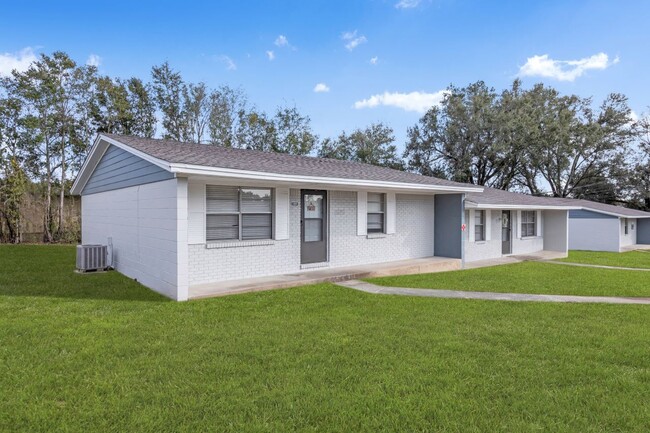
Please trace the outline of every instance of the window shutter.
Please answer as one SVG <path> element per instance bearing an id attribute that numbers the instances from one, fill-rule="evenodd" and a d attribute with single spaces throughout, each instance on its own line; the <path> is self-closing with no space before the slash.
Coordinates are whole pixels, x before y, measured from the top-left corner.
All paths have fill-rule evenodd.
<path id="1" fill-rule="evenodd" d="M 543 211 L 540 210 L 536 211 L 536 236 L 541 237 L 542 235 L 542 212 Z"/>
<path id="2" fill-rule="evenodd" d="M 484 220 L 485 228 L 485 240 L 490 242 L 491 238 L 491 210 L 485 210 L 485 222 Z"/>
<path id="3" fill-rule="evenodd" d="M 357 191 L 357 235 L 362 236 L 367 235 L 367 192 L 363 191 Z"/>
<path id="4" fill-rule="evenodd" d="M 395 193 L 388 192 L 390 193 L 386 193 L 386 234 L 392 234 L 396 233 L 396 197 Z"/>
<path id="5" fill-rule="evenodd" d="M 522 221 L 522 211 L 520 210 L 516 212 L 516 217 L 517 219 L 513 225 L 513 228 L 516 232 L 516 238 L 521 239 L 522 237 L 522 226 L 521 228 Z"/>
<path id="6" fill-rule="evenodd" d="M 469 221 L 467 225 L 468 226 L 469 242 L 474 242 L 475 240 L 475 210 L 470 208 L 469 213 Z"/>
<path id="7" fill-rule="evenodd" d="M 289 239 L 289 217 L 290 201 L 289 203 L 290 193 L 289 188 L 276 188 L 275 193 L 275 239 L 280 240 Z"/>
<path id="8" fill-rule="evenodd" d="M 200 244 L 205 243 L 205 185 L 201 184 L 189 183 L 188 188 L 188 244 Z"/>

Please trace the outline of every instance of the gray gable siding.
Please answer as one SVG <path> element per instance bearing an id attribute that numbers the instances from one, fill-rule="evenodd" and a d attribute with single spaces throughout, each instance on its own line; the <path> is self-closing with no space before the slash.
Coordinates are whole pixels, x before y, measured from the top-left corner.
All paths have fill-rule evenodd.
<path id="1" fill-rule="evenodd" d="M 166 180 L 173 178 L 173 174 L 143 159 L 115 146 L 111 145 L 105 152 L 82 191 L 82 195 L 86 195 L 155 182 Z"/>
<path id="2" fill-rule="evenodd" d="M 588 210 L 580 209 L 582 210 L 569 210 L 569 217 L 573 219 L 614 219 L 619 218 L 612 215 L 604 214 Z"/>

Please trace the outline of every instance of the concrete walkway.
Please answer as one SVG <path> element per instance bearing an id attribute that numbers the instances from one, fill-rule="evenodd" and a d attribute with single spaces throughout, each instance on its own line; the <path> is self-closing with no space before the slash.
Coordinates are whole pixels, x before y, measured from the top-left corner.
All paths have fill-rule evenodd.
<path id="1" fill-rule="evenodd" d="M 548 261 L 544 261 L 544 263 L 548 263 L 552 264 L 561 265 L 581 267 L 598 268 L 603 269 L 622 270 L 633 271 L 650 272 L 650 269 L 646 268 L 619 267 L 613 266 L 602 265 L 590 264 L 578 263 L 570 262 Z"/>
<path id="2" fill-rule="evenodd" d="M 357 280 L 351 280 L 343 282 L 337 282 L 338 285 L 367 293 L 380 294 L 410 296 L 457 299 L 471 299 L 501 301 L 530 302 L 586 303 L 623 304 L 645 304 L 650 305 L 650 298 L 637 298 L 590 296 L 554 295 L 544 295 L 488 292 L 463 291 L 430 289 L 421 289 L 390 287 L 384 287 Z"/>

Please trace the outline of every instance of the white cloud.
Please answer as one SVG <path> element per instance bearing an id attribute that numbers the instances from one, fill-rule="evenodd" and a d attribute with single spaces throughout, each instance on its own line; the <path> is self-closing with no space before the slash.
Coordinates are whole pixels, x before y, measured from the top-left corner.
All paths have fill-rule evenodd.
<path id="1" fill-rule="evenodd" d="M 275 40 L 274 44 L 279 47 L 288 46 L 290 46 L 287 37 L 283 35 L 279 35 Z"/>
<path id="2" fill-rule="evenodd" d="M 408 9 L 417 7 L 421 2 L 421 0 L 401 0 L 395 4 L 395 8 L 400 9 Z"/>
<path id="3" fill-rule="evenodd" d="M 10 76 L 12 71 L 15 70 L 23 72 L 29 68 L 30 64 L 37 60 L 37 56 L 34 53 L 32 47 L 27 47 L 16 53 L 0 53 L 0 76 Z"/>
<path id="4" fill-rule="evenodd" d="M 91 66 L 99 67 L 102 61 L 101 57 L 95 54 L 90 54 L 87 60 L 86 61 L 86 65 Z"/>
<path id="5" fill-rule="evenodd" d="M 313 91 L 317 93 L 325 93 L 330 91 L 330 88 L 324 83 L 319 83 L 314 87 Z"/>
<path id="6" fill-rule="evenodd" d="M 232 71 L 237 70 L 237 67 L 235 63 L 229 56 L 225 55 L 218 56 L 218 60 L 225 64 L 227 70 L 231 70 Z"/>
<path id="7" fill-rule="evenodd" d="M 555 79 L 561 81 L 573 81 L 584 74 L 587 70 L 603 70 L 614 64 L 620 62 L 617 56 L 613 61 L 609 61 L 608 55 L 602 52 L 586 58 L 575 60 L 556 60 L 549 58 L 548 54 L 538 55 L 528 58 L 526 63 L 520 67 L 519 76 L 535 76 Z"/>
<path id="8" fill-rule="evenodd" d="M 408 93 L 390 92 L 385 92 L 381 94 L 374 95 L 367 99 L 355 102 L 354 108 L 358 109 L 369 108 L 373 108 L 379 106 L 390 106 L 400 108 L 406 111 L 411 111 L 423 113 L 435 105 L 439 105 L 447 93 L 447 90 L 443 90 L 433 93 L 419 92 L 417 91 Z"/>
<path id="9" fill-rule="evenodd" d="M 378 58 L 379 57 L 375 56 L 370 59 L 370 64 L 375 65 L 378 63 Z"/>
<path id="10" fill-rule="evenodd" d="M 267 52 L 266 50 L 266 54 L 269 60 L 272 61 L 275 59 L 275 55 L 273 51 L 272 50 L 268 50 Z"/>
<path id="11" fill-rule="evenodd" d="M 357 36 L 357 29 L 352 32 L 348 31 L 343 33 L 341 36 L 341 39 L 346 42 L 345 47 L 347 50 L 351 51 L 359 45 L 363 43 L 367 42 L 367 38 L 363 35 Z"/>

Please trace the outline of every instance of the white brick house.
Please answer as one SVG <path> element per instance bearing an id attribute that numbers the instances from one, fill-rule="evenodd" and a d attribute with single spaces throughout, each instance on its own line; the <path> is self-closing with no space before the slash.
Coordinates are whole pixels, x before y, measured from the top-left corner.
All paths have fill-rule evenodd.
<path id="1" fill-rule="evenodd" d="M 359 163 L 175 142 L 171 141 L 104 134 L 98 136 L 71 191 L 82 196 L 82 243 L 87 244 L 112 244 L 113 266 L 116 270 L 173 299 L 186 300 L 191 286 L 253 277 L 285 274 L 318 267 L 338 267 L 437 256 L 462 259 L 463 193 L 481 192 L 479 187 Z"/>
<path id="2" fill-rule="evenodd" d="M 533 196 L 494 189 L 485 187 L 483 193 L 466 193 L 465 204 L 464 261 L 469 262 L 487 259 L 492 259 L 510 255 L 523 255 L 545 251 L 568 254 L 569 246 L 569 209 L 578 209 L 571 202 L 553 198 Z"/>

